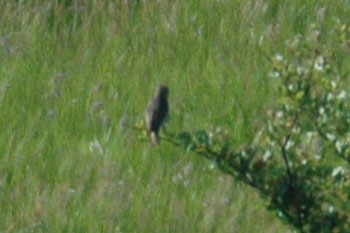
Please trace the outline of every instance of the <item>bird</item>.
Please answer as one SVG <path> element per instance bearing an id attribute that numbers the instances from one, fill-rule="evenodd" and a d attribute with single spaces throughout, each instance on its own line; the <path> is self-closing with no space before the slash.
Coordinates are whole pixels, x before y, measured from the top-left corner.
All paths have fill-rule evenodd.
<path id="1" fill-rule="evenodd" d="M 169 111 L 168 96 L 169 92 L 169 88 L 163 84 L 159 84 L 157 88 L 156 92 L 153 98 L 149 103 L 145 113 L 146 126 L 151 138 L 151 142 L 153 146 L 159 145 L 160 141 L 159 136 L 159 132 L 161 128 L 165 122 L 168 116 Z"/>

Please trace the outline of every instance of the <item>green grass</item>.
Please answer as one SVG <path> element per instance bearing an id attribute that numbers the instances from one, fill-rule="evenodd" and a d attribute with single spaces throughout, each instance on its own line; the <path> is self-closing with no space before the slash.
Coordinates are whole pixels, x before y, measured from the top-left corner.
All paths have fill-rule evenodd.
<path id="1" fill-rule="evenodd" d="M 307 27 L 316 20 L 317 10 L 325 6 L 329 9 L 325 19 L 325 29 L 330 30 L 335 17 L 345 17 L 350 7 L 348 1 L 335 1 L 330 6 L 326 0 L 294 1 L 263 0 L 203 1 L 97 1 L 24 1 L 1 1 L 0 6 L 0 199 L 0 232 L 237 232 L 241 233 L 262 232 L 288 232 L 289 227 L 279 222 L 275 214 L 266 211 L 266 204 L 254 190 L 221 173 L 211 163 L 196 155 L 184 152 L 164 142 L 157 148 L 152 149 L 148 143 L 139 140 L 137 133 L 119 128 L 123 117 L 133 121 L 140 119 L 157 83 L 164 83 L 170 87 L 171 118 L 167 126 L 167 131 L 194 130 L 216 125 L 229 128 L 237 145 L 248 141 L 254 135 L 254 127 L 265 106 L 274 101 L 274 82 L 268 78 L 269 64 L 264 54 L 271 56 L 284 50 L 285 40 L 299 33 L 307 33 Z"/>

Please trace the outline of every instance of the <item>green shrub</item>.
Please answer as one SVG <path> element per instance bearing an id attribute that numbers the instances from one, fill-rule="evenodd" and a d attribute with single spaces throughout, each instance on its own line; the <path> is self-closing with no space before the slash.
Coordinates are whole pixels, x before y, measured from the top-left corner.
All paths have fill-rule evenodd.
<path id="1" fill-rule="evenodd" d="M 266 115 L 261 119 L 262 123 L 254 138 L 246 145 L 236 145 L 226 129 L 218 128 L 209 131 L 201 130 L 194 133 L 186 132 L 165 134 L 164 139 L 188 151 L 193 151 L 211 160 L 215 161 L 220 169 L 258 190 L 264 198 L 269 199 L 269 209 L 276 211 L 281 219 L 292 225 L 301 232 L 350 232 L 350 186 L 349 177 L 350 147 L 350 94 L 348 88 L 348 78 L 349 68 L 346 60 L 350 45 L 349 35 L 350 27 L 337 20 L 333 30 L 328 32 L 329 38 L 325 39 L 321 36 L 325 34 L 321 26 L 311 25 L 307 36 L 297 35 L 286 43 L 286 51 L 270 58 L 271 70 L 267 75 L 274 79 L 278 92 L 278 100 L 266 110 Z"/>

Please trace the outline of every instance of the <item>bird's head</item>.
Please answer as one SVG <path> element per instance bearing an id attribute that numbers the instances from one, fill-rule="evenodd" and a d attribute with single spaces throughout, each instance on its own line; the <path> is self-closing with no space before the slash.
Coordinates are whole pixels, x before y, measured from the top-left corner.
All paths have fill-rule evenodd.
<path id="1" fill-rule="evenodd" d="M 166 98 L 167 97 L 169 92 L 169 88 L 167 86 L 160 84 L 158 87 L 158 92 L 157 90 L 158 95 Z"/>

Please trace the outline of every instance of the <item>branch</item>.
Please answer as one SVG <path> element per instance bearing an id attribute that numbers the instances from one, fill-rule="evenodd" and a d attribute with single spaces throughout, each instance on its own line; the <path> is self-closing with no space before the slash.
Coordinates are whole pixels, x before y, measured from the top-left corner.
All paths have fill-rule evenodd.
<path id="1" fill-rule="evenodd" d="M 292 184 L 293 180 L 293 176 L 290 168 L 289 162 L 287 156 L 286 146 L 288 143 L 291 135 L 287 135 L 287 136 L 283 145 L 282 146 L 282 156 L 287 170 L 287 174 L 289 179 L 289 184 Z"/>

